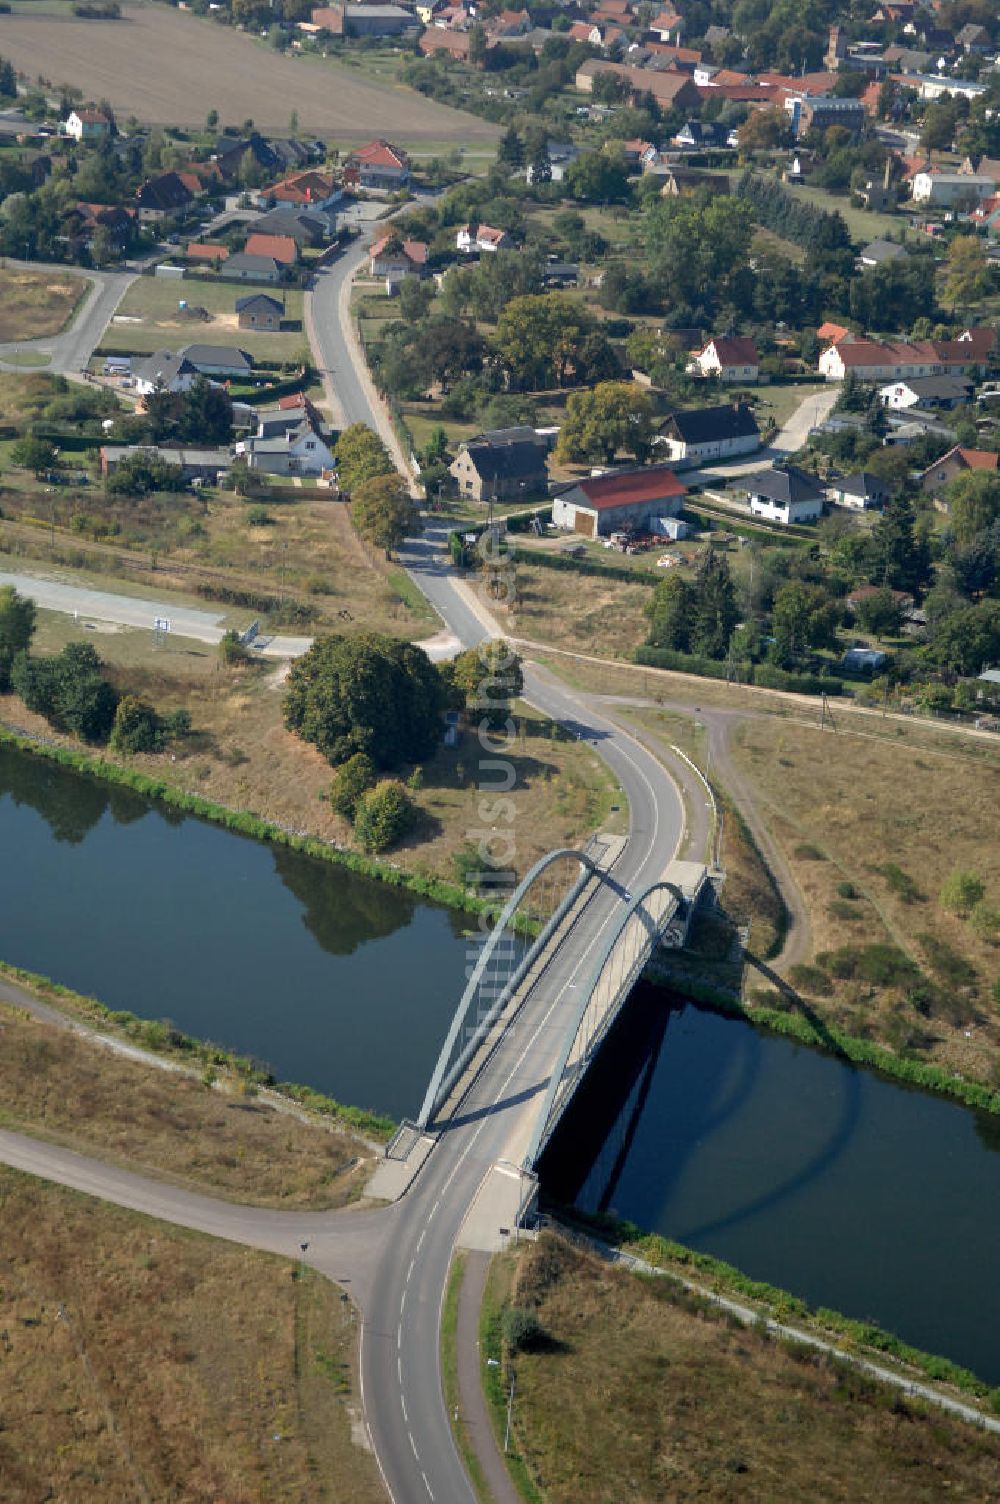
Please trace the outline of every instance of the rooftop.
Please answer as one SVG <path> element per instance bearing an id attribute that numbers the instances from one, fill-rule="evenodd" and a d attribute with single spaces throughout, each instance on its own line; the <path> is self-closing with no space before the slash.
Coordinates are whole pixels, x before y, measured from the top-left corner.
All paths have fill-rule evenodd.
<path id="1" fill-rule="evenodd" d="M 686 488 L 678 479 L 673 469 L 667 466 L 651 466 L 644 468 L 610 472 L 600 476 L 582 479 L 566 489 L 580 491 L 585 499 L 585 504 L 594 511 L 678 497 L 686 495 Z"/>

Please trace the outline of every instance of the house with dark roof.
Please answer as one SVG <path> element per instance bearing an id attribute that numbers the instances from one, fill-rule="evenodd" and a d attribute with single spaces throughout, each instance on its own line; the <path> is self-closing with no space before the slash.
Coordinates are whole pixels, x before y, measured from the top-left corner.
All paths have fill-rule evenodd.
<path id="1" fill-rule="evenodd" d="M 178 353 L 198 374 L 234 379 L 245 379 L 253 371 L 253 361 L 248 353 L 236 347 L 228 347 L 204 343 L 192 343 Z"/>
<path id="2" fill-rule="evenodd" d="M 824 492 L 815 477 L 792 465 L 757 472 L 744 478 L 742 485 L 747 493 L 751 514 L 767 520 L 785 525 L 815 521 L 823 514 Z"/>
<path id="3" fill-rule="evenodd" d="M 669 465 L 655 466 L 611 471 L 574 482 L 560 490 L 554 497 L 552 519 L 554 524 L 591 538 L 608 535 L 617 531 L 658 532 L 660 519 L 678 517 L 687 490 Z"/>
<path id="4" fill-rule="evenodd" d="M 255 234 L 291 237 L 300 249 L 321 247 L 328 243 L 336 233 L 336 213 L 312 209 L 304 210 L 281 205 L 263 214 L 251 223 Z"/>
<path id="5" fill-rule="evenodd" d="M 714 376 L 723 382 L 756 382 L 759 376 L 760 358 L 753 340 L 745 337 L 728 336 L 714 338 L 696 356 L 694 362 L 697 372 L 706 377 Z"/>
<path id="6" fill-rule="evenodd" d="M 869 472 L 860 471 L 834 481 L 830 489 L 830 497 L 835 504 L 859 510 L 882 507 L 890 499 L 891 491 L 887 484 L 879 477 Z"/>
<path id="7" fill-rule="evenodd" d="M 547 487 L 546 443 L 533 429 L 525 427 L 480 435 L 462 444 L 449 469 L 462 496 L 478 501 L 529 499 L 545 492 Z"/>
<path id="8" fill-rule="evenodd" d="M 227 280 L 234 280 L 271 285 L 280 283 L 284 278 L 287 268 L 272 256 L 241 253 L 229 256 L 225 264 L 225 276 Z"/>
<path id="9" fill-rule="evenodd" d="M 860 252 L 857 259 L 859 267 L 868 268 L 877 266 L 889 261 L 906 257 L 907 251 L 901 243 L 878 238 L 867 244 Z"/>
<path id="10" fill-rule="evenodd" d="M 279 331 L 284 314 L 283 303 L 270 296 L 259 292 L 236 299 L 235 303 L 238 325 L 240 329 L 272 332 Z"/>
<path id="11" fill-rule="evenodd" d="M 760 447 L 760 433 L 755 417 L 750 408 L 743 404 L 727 404 L 718 406 L 677 412 L 664 421 L 656 442 L 665 446 L 671 463 L 679 468 L 699 465 L 711 460 L 722 460 L 753 452 Z"/>
<path id="12" fill-rule="evenodd" d="M 198 375 L 194 366 L 182 355 L 174 352 L 160 351 L 134 363 L 132 369 L 135 391 L 140 396 L 148 396 L 159 390 L 174 393 L 188 390 Z"/>
<path id="13" fill-rule="evenodd" d="M 879 387 L 879 396 L 883 406 L 896 410 L 904 410 L 917 407 L 927 409 L 949 410 L 967 403 L 970 399 L 974 384 L 968 377 L 947 373 L 941 375 L 912 377 Z"/>
<path id="14" fill-rule="evenodd" d="M 189 206 L 193 200 L 193 195 L 178 173 L 170 171 L 148 180 L 137 191 L 135 201 L 141 223 L 156 222 Z"/>

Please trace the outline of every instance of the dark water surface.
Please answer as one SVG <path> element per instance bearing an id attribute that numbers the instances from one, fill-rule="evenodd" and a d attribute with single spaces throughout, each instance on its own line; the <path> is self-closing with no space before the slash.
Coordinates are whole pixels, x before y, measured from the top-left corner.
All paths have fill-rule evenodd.
<path id="1" fill-rule="evenodd" d="M 998 1385 L 1000 1376 L 1000 1120 L 899 1085 L 834 1058 L 690 1005 L 671 1012 L 661 991 L 643 985 L 636 992 L 556 1134 L 540 1169 L 545 1189 L 590 1211 L 604 1210 L 729 1261 L 751 1276 L 788 1289 L 811 1302 L 874 1321 L 917 1346 L 947 1355 Z"/>
<path id="2" fill-rule="evenodd" d="M 477 921 L 328 863 L 252 840 L 25 754 L 0 748 L 0 958 L 144 1017 L 168 1019 L 183 1031 L 260 1059 L 281 1079 L 300 1081 L 355 1105 L 370 1107 L 398 1118 L 416 1110 L 465 980 L 464 929 Z"/>
<path id="3" fill-rule="evenodd" d="M 917 1345 L 949 1356 L 1000 1384 L 1000 1122 L 692 1006 L 670 1012 L 661 991 L 640 986 L 562 1124 L 541 1167 L 543 1188 L 589 1209 L 604 1209 L 730 1261 L 747 1273 L 854 1316 L 870 1318 Z M 335 866 L 256 842 L 37 759 L 0 747 L 0 957 L 147 1018 L 168 1018 L 181 1029 L 265 1061 L 277 1075 L 398 1117 L 415 1112 L 465 979 L 468 919 Z"/>

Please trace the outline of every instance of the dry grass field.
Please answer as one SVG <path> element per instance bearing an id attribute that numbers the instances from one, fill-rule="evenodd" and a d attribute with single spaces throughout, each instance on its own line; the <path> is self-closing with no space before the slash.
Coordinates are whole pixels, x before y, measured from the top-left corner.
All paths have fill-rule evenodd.
<path id="1" fill-rule="evenodd" d="M 655 1501 L 711 1500 L 713 1504 L 750 1504 L 754 1501 L 935 1504 L 944 1497 L 981 1503 L 1000 1498 L 1000 1440 L 910 1401 L 813 1351 L 777 1342 L 687 1294 L 670 1280 L 631 1276 L 548 1235 L 524 1255 L 517 1274 L 513 1303 L 535 1309 L 549 1341 L 516 1358 L 515 1442 L 548 1504 L 651 1504 Z"/>
<path id="2" fill-rule="evenodd" d="M 16 341 L 57 334 L 66 325 L 89 284 L 84 279 L 68 273 L 40 273 L 0 267 L 0 342 Z"/>
<path id="3" fill-rule="evenodd" d="M 98 1504 L 129 1500 L 199 1504 L 375 1504 L 385 1498 L 373 1457 L 351 1440 L 360 1410 L 354 1376 L 354 1325 L 334 1285 L 311 1273 L 298 1280 L 288 1262 L 176 1229 L 4 1169 L 0 1173 L 3 1237 L 0 1249 L 0 1347 L 4 1379 L 4 1412 L 0 1438 L 0 1492 L 6 1504 L 39 1504 L 43 1500 Z"/>
<path id="4" fill-rule="evenodd" d="M 235 1089 L 214 1089 L 184 1072 L 142 1064 L 56 1024 L 41 1020 L 0 1001 L 0 1077 L 5 1081 L 0 1123 L 190 1188 L 217 1192 L 228 1199 L 284 1208 L 342 1206 L 360 1190 L 367 1148 L 349 1133 L 282 1112 Z"/>
<path id="5" fill-rule="evenodd" d="M 549 643 L 569 651 L 627 657 L 645 637 L 649 625 L 643 609 L 652 596 L 650 586 L 599 577 L 583 577 L 575 572 L 518 563 L 516 569 L 516 598 L 512 606 L 498 609 L 495 613 L 511 636 Z"/>
<path id="6" fill-rule="evenodd" d="M 291 112 L 297 112 L 302 132 L 353 141 L 375 136 L 398 137 L 402 144 L 424 140 L 464 142 L 494 141 L 500 131 L 482 119 L 447 108 L 401 86 L 370 82 L 330 62 L 281 54 L 235 29 L 200 20 L 167 4 L 125 4 L 120 22 L 94 22 L 52 15 L 12 15 L 3 19 L 3 55 L 28 75 L 73 82 L 89 99 L 107 98 L 121 117 L 166 125 L 203 126 L 208 110 L 217 109 L 224 124 L 238 125 L 250 117 L 260 129 L 287 133 Z"/>

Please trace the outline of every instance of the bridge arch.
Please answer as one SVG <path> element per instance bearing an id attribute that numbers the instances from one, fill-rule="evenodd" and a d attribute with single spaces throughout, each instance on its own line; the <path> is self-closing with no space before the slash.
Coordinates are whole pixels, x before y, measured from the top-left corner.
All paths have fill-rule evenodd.
<path id="1" fill-rule="evenodd" d="M 588 849 L 558 848 L 536 861 L 512 893 L 482 949 L 457 1007 L 426 1091 L 417 1119 L 417 1126 L 424 1130 L 444 1100 L 507 999 L 520 983 L 532 963 L 572 905 L 588 876 L 600 876 L 602 872 L 599 862 Z M 465 1046 L 453 1060 L 453 1053 L 492 957 L 525 897 L 546 871 L 559 860 L 576 860 L 583 870 L 516 968 Z"/>
<path id="2" fill-rule="evenodd" d="M 560 1052 L 552 1071 L 523 1163 L 524 1169 L 533 1170 L 562 1112 L 633 986 L 678 910 L 683 910 L 687 901 L 681 889 L 671 881 L 660 879 L 650 884 L 630 901 L 604 945 L 567 1026 Z M 608 1008 L 595 1020 L 578 1061 L 575 1075 L 568 1079 L 565 1073 L 580 1033 L 586 1034 L 589 1012 L 599 985 L 606 973 L 612 988 L 612 998 Z M 659 917 L 654 917 L 648 904 L 661 894 L 670 897 Z M 631 925 L 635 934 L 626 936 Z M 615 982 L 616 964 L 619 978 Z"/>

